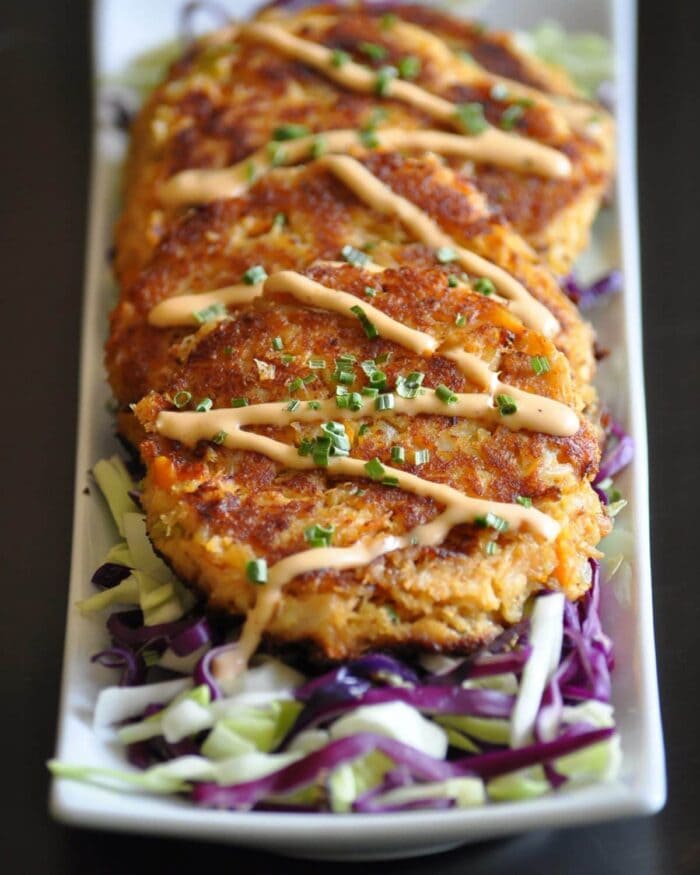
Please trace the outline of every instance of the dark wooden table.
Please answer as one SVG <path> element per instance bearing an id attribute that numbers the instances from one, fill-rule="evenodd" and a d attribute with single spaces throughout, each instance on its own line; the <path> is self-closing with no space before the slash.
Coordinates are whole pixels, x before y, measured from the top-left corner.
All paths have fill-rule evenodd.
<path id="1" fill-rule="evenodd" d="M 0 396 L 5 411 L 0 435 L 3 475 L 0 525 L 2 585 L 2 704 L 0 760 L 3 835 L 0 852 L 6 874 L 191 872 L 310 871 L 310 864 L 221 846 L 72 830 L 48 818 L 46 759 L 52 754 L 58 701 L 70 544 L 78 350 L 89 151 L 89 95 L 90 59 L 87 3 L 50 0 L 1 0 L 0 7 L 0 168 L 3 184 L 0 202 L 0 293 L 4 302 Z M 696 3 L 640 1 L 640 180 L 648 404 L 650 417 L 654 570 L 657 638 L 669 777 L 669 803 L 658 817 L 559 832 L 537 832 L 524 837 L 463 848 L 438 857 L 362 866 L 364 871 L 458 873 L 618 873 L 628 875 L 699 873 L 700 731 L 698 696 L 698 610 L 700 599 L 693 520 L 700 493 L 697 450 L 700 425 L 700 278 L 700 175 L 698 171 L 700 127 L 700 7 Z M 334 871 L 350 871 L 350 865 L 334 864 Z"/>

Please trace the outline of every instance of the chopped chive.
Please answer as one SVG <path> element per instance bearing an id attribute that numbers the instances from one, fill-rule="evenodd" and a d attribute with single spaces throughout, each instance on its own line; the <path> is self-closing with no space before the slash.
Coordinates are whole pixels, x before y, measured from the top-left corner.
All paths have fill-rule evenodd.
<path id="1" fill-rule="evenodd" d="M 361 389 L 361 394 L 366 397 L 373 398 L 377 398 L 379 392 L 378 388 L 366 386 Z"/>
<path id="2" fill-rule="evenodd" d="M 298 454 L 301 456 L 306 456 L 310 455 L 313 449 L 314 443 L 313 441 L 305 438 L 301 440 L 298 449 Z"/>
<path id="3" fill-rule="evenodd" d="M 494 283 L 489 279 L 485 277 L 479 277 L 473 283 L 474 290 L 486 296 L 492 295 L 496 291 Z"/>
<path id="4" fill-rule="evenodd" d="M 518 122 L 524 116 L 524 110 L 522 106 L 517 104 L 512 104 L 504 110 L 500 117 L 500 127 L 504 130 L 509 131 L 515 128 Z"/>
<path id="5" fill-rule="evenodd" d="M 247 399 L 243 397 L 235 397 L 231 399 L 231 404 L 232 408 L 240 408 L 248 406 L 249 403 Z"/>
<path id="6" fill-rule="evenodd" d="M 212 440 L 215 444 L 219 445 L 223 444 L 227 436 L 227 432 L 221 430 L 215 434 L 212 438 Z"/>
<path id="7" fill-rule="evenodd" d="M 383 365 L 389 362 L 392 356 L 392 352 L 385 352 L 380 354 L 375 357 L 375 361 L 377 365 Z"/>
<path id="8" fill-rule="evenodd" d="M 396 381 L 396 392 L 401 398 L 412 399 L 416 397 L 422 384 L 425 375 L 421 372 L 411 372 L 406 377 L 399 375 Z"/>
<path id="9" fill-rule="evenodd" d="M 245 271 L 242 277 L 244 284 L 253 285 L 263 282 L 268 276 L 263 265 L 255 265 Z"/>
<path id="10" fill-rule="evenodd" d="M 440 246 L 435 252 L 435 257 L 439 263 L 444 264 L 452 262 L 457 259 L 457 254 L 453 247 L 445 246 Z"/>
<path id="11" fill-rule="evenodd" d="M 377 293 L 377 289 L 373 287 L 369 286 L 365 286 L 364 289 L 364 294 L 369 297 L 375 297 Z"/>
<path id="12" fill-rule="evenodd" d="M 430 458 L 430 451 L 427 449 L 423 449 L 414 451 L 414 464 L 417 466 L 424 464 L 428 462 Z"/>
<path id="13" fill-rule="evenodd" d="M 528 508 L 532 506 L 532 499 L 526 496 L 518 495 L 515 500 L 518 504 L 524 507 Z"/>
<path id="14" fill-rule="evenodd" d="M 364 41 L 359 43 L 358 47 L 359 51 L 368 56 L 372 60 L 378 61 L 386 57 L 387 53 L 387 49 L 383 46 L 370 42 Z"/>
<path id="15" fill-rule="evenodd" d="M 284 226 L 287 222 L 287 218 L 285 214 L 281 212 L 275 214 L 272 225 L 273 229 L 278 229 Z"/>
<path id="16" fill-rule="evenodd" d="M 379 333 L 376 327 L 366 315 L 362 307 L 357 305 L 350 308 L 350 311 L 356 315 L 362 326 L 366 335 L 370 339 L 374 339 L 378 337 Z"/>
<path id="17" fill-rule="evenodd" d="M 390 476 L 386 476 L 382 478 L 382 484 L 386 486 L 395 487 L 399 485 L 399 481 L 398 477 L 392 475 Z"/>
<path id="18" fill-rule="evenodd" d="M 405 463 L 405 450 L 403 446 L 397 445 L 391 447 L 391 458 L 392 462 L 401 463 Z"/>
<path id="19" fill-rule="evenodd" d="M 272 166 L 277 167 L 283 165 L 286 160 L 286 152 L 283 146 L 278 142 L 270 142 L 268 145 L 268 152 Z"/>
<path id="20" fill-rule="evenodd" d="M 455 319 L 455 325 L 460 328 L 466 326 L 466 317 L 463 313 L 459 313 Z"/>
<path id="21" fill-rule="evenodd" d="M 327 150 L 327 142 L 325 138 L 321 136 L 315 137 L 311 147 L 311 154 L 312 158 L 316 159 L 322 156 Z"/>
<path id="22" fill-rule="evenodd" d="M 200 324 L 204 324 L 221 318 L 227 316 L 227 311 L 225 305 L 220 302 L 216 302 L 200 310 L 192 312 L 196 321 Z"/>
<path id="23" fill-rule="evenodd" d="M 456 108 L 455 114 L 459 122 L 466 133 L 474 135 L 481 133 L 487 129 L 488 125 L 484 115 L 484 106 L 480 103 L 469 103 L 459 104 Z"/>
<path id="24" fill-rule="evenodd" d="M 495 555 L 499 550 L 498 546 L 496 541 L 490 540 L 484 545 L 484 552 L 486 556 Z"/>
<path id="25" fill-rule="evenodd" d="M 386 96 L 388 93 L 392 82 L 396 77 L 398 73 L 397 69 L 392 66 L 382 66 L 378 72 L 375 82 L 375 91 L 380 96 Z"/>
<path id="26" fill-rule="evenodd" d="M 341 67 L 350 61 L 351 57 L 349 53 L 340 49 L 332 50 L 331 57 L 331 62 L 333 66 L 337 67 Z"/>
<path id="27" fill-rule="evenodd" d="M 375 128 L 371 127 L 360 129 L 359 135 L 359 139 L 366 148 L 371 149 L 377 148 L 380 144 L 380 141 Z"/>
<path id="28" fill-rule="evenodd" d="M 289 364 L 295 360 L 296 356 L 292 354 L 286 353 L 280 357 L 280 361 L 284 364 Z"/>
<path id="29" fill-rule="evenodd" d="M 205 398 L 200 399 L 195 408 L 196 412 L 205 412 L 209 411 L 213 407 L 213 403 L 212 399 L 208 397 L 203 397 Z"/>
<path id="30" fill-rule="evenodd" d="M 311 133 L 309 128 L 306 125 L 290 123 L 278 127 L 273 130 L 272 139 L 276 141 L 284 141 L 296 139 L 307 136 Z"/>
<path id="31" fill-rule="evenodd" d="M 548 358 L 545 356 L 535 356 L 530 359 L 533 372 L 539 376 L 550 371 L 550 364 Z"/>
<path id="32" fill-rule="evenodd" d="M 363 436 L 369 429 L 369 425 L 366 423 L 362 423 L 359 428 L 358 431 L 358 436 Z"/>
<path id="33" fill-rule="evenodd" d="M 296 377 L 287 383 L 287 388 L 290 394 L 292 394 L 302 388 L 303 384 L 304 385 L 302 380 L 300 377 Z"/>
<path id="34" fill-rule="evenodd" d="M 435 394 L 440 400 L 447 404 L 455 404 L 458 400 L 457 396 L 450 388 L 443 384 L 440 384 L 435 390 Z"/>
<path id="35" fill-rule="evenodd" d="M 308 360 L 307 365 L 312 369 L 326 369 L 326 361 L 323 359 L 317 359 L 313 358 Z"/>
<path id="36" fill-rule="evenodd" d="M 369 462 L 365 463 L 364 468 L 371 480 L 381 480 L 385 477 L 386 471 L 379 458 L 375 457 Z"/>
<path id="37" fill-rule="evenodd" d="M 375 388 L 380 391 L 386 386 L 386 374 L 380 370 L 373 370 L 368 376 L 370 387 Z"/>
<path id="38" fill-rule="evenodd" d="M 341 255 L 342 259 L 355 267 L 363 267 L 371 262 L 371 258 L 364 252 L 348 244 L 343 247 L 341 251 Z"/>
<path id="39" fill-rule="evenodd" d="M 351 365 L 355 363 L 357 359 L 355 355 L 350 353 L 343 353 L 336 358 L 336 363 L 344 365 Z"/>
<path id="40" fill-rule="evenodd" d="M 246 178 L 248 183 L 251 184 L 253 183 L 255 179 L 257 174 L 257 169 L 255 163 L 251 161 L 246 164 Z"/>
<path id="41" fill-rule="evenodd" d="M 326 437 L 324 438 L 317 438 L 312 443 L 311 453 L 314 464 L 320 467 L 328 467 L 331 449 L 331 439 Z"/>
<path id="42" fill-rule="evenodd" d="M 347 396 L 348 404 L 348 408 L 353 411 L 358 411 L 363 407 L 362 397 L 360 393 L 356 392 L 352 392 Z"/>
<path id="43" fill-rule="evenodd" d="M 382 29 L 389 29 L 398 21 L 398 16 L 394 13 L 386 13 L 381 16 L 380 22 Z"/>
<path id="44" fill-rule="evenodd" d="M 330 546 L 334 530 L 334 526 L 330 525 L 326 527 L 316 524 L 306 528 L 304 532 L 305 540 L 314 548 Z"/>
<path id="45" fill-rule="evenodd" d="M 514 398 L 507 394 L 498 394 L 495 399 L 501 416 L 512 415 L 517 411 L 517 405 Z"/>
<path id="46" fill-rule="evenodd" d="M 399 75 L 402 79 L 415 79 L 421 71 L 421 61 L 418 57 L 411 55 L 407 55 L 400 59 L 397 66 Z"/>
<path id="47" fill-rule="evenodd" d="M 452 274 L 451 273 L 448 277 L 448 287 L 454 288 L 458 285 L 459 281 L 456 275 Z"/>
<path id="48" fill-rule="evenodd" d="M 183 390 L 179 390 L 174 396 L 172 400 L 176 408 L 181 409 L 188 405 L 192 399 L 192 395 L 189 391 Z"/>
<path id="49" fill-rule="evenodd" d="M 246 566 L 246 575 L 249 581 L 255 584 L 261 585 L 267 583 L 267 563 L 265 559 L 255 559 L 248 562 Z"/>
<path id="50" fill-rule="evenodd" d="M 317 380 L 317 375 L 313 374 L 306 374 L 302 379 L 302 383 L 307 386 Z"/>
<path id="51" fill-rule="evenodd" d="M 384 393 L 378 395 L 375 400 L 375 409 L 379 411 L 394 409 L 395 405 L 395 399 L 393 393 Z"/>
<path id="52" fill-rule="evenodd" d="M 345 386 L 352 385 L 355 379 L 355 376 L 353 372 L 338 368 L 337 368 L 333 375 L 333 379 L 337 382 Z"/>
<path id="53" fill-rule="evenodd" d="M 346 392 L 341 394 L 336 394 L 336 404 L 339 409 L 349 409 L 349 393 Z"/>
<path id="54" fill-rule="evenodd" d="M 508 521 L 489 511 L 484 516 L 478 516 L 474 519 L 474 523 L 480 527 L 491 528 L 499 532 L 505 532 L 508 528 Z"/>
<path id="55" fill-rule="evenodd" d="M 292 398 L 286 406 L 286 410 L 289 412 L 293 412 L 297 410 L 300 406 L 301 401 Z"/>
<path id="56" fill-rule="evenodd" d="M 310 409 L 314 410 L 318 410 L 322 407 L 320 402 L 316 400 L 312 400 L 307 403 L 307 407 Z"/>
<path id="57" fill-rule="evenodd" d="M 233 353 L 233 347 L 229 345 L 228 345 L 224 347 L 222 352 L 225 356 L 230 357 Z"/>
<path id="58" fill-rule="evenodd" d="M 280 351 L 284 348 L 284 344 L 280 336 L 275 336 L 272 341 L 272 346 L 276 351 Z"/>

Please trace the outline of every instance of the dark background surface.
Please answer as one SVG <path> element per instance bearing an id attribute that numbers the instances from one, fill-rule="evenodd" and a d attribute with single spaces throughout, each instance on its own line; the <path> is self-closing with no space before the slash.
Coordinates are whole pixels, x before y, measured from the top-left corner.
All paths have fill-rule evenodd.
<path id="1" fill-rule="evenodd" d="M 0 525 L 3 605 L 0 617 L 2 732 L 3 839 L 0 848 L 5 873 L 138 873 L 188 871 L 309 871 L 313 865 L 227 847 L 74 830 L 52 822 L 47 813 L 48 778 L 43 763 L 53 752 L 59 688 L 70 545 L 79 333 L 89 152 L 89 56 L 87 3 L 44 0 L 0 0 L 0 289 L 4 306 L 0 361 L 4 426 L 0 431 L 2 470 Z M 697 614 L 700 603 L 693 520 L 700 491 L 698 471 L 700 309 L 698 305 L 700 86 L 700 4 L 640 1 L 640 185 L 648 403 L 650 418 L 652 494 L 651 499 L 657 641 L 669 779 L 669 802 L 657 817 L 558 832 L 549 832 L 459 849 L 441 856 L 394 863 L 361 864 L 367 872 L 504 873 L 700 873 L 700 797 Z M 333 864 L 334 871 L 351 871 L 351 865 Z"/>

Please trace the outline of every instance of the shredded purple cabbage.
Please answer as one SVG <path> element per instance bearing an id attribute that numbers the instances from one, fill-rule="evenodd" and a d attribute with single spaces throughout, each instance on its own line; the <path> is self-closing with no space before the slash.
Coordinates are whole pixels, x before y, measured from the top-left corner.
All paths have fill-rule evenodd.
<path id="1" fill-rule="evenodd" d="M 96 663 L 111 669 L 121 669 L 122 673 L 119 682 L 119 686 L 134 686 L 143 683 L 145 679 L 146 667 L 142 657 L 127 647 L 113 646 L 91 656 L 91 662 Z"/>
<path id="2" fill-rule="evenodd" d="M 109 562 L 101 565 L 93 574 L 91 581 L 94 585 L 102 589 L 111 589 L 131 574 L 131 569 L 123 565 Z"/>
<path id="3" fill-rule="evenodd" d="M 561 283 L 562 289 L 573 302 L 582 310 L 590 309 L 599 299 L 621 291 L 623 286 L 623 276 L 621 270 L 615 269 L 606 274 L 593 283 L 587 286 L 580 283 L 572 273 L 562 278 Z"/>

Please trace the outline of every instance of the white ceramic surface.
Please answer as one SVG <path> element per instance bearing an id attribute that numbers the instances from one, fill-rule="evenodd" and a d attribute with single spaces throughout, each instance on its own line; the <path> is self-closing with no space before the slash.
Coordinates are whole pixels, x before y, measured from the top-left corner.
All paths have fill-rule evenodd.
<path id="1" fill-rule="evenodd" d="M 615 204 L 597 221 L 593 245 L 580 264 L 584 277 L 620 264 L 625 274 L 625 295 L 607 302 L 594 316 L 602 343 L 615 352 L 602 367 L 599 381 L 603 398 L 633 433 L 637 449 L 634 463 L 621 480 L 621 488 L 630 501 L 621 523 L 635 535 L 631 571 L 604 588 L 603 621 L 616 646 L 618 664 L 613 677 L 613 695 L 624 754 L 622 773 L 617 783 L 582 788 L 526 802 L 495 804 L 480 809 L 374 815 L 307 815 L 284 813 L 240 813 L 204 810 L 178 799 L 123 795 L 65 780 L 53 781 L 50 806 L 54 816 L 70 824 L 222 841 L 315 858 L 362 859 L 429 853 L 453 845 L 522 831 L 571 825 L 655 812 L 664 804 L 666 788 L 655 662 L 650 571 L 646 432 L 642 365 L 635 150 L 635 0 L 496 0 L 465 4 L 487 22 L 509 28 L 527 28 L 549 16 L 572 30 L 594 30 L 613 39 L 616 53 L 620 167 Z M 106 510 L 97 494 L 83 495 L 88 470 L 95 460 L 117 450 L 105 404 L 109 397 L 102 366 L 102 346 L 114 293 L 105 259 L 118 206 L 119 171 L 126 139 L 112 130 L 97 128 L 94 140 L 84 310 L 70 605 L 89 593 L 91 574 L 115 536 Z M 98 689 L 111 675 L 88 661 L 104 640 L 101 624 L 68 610 L 57 758 L 67 761 L 118 767 L 124 764 L 119 752 L 97 737 L 91 727 L 91 713 Z M 98 79 L 118 73 L 133 56 L 174 36 L 180 0 L 95 0 L 95 98 L 99 97 Z M 228 7 L 242 17 L 256 4 L 229 0 Z"/>

